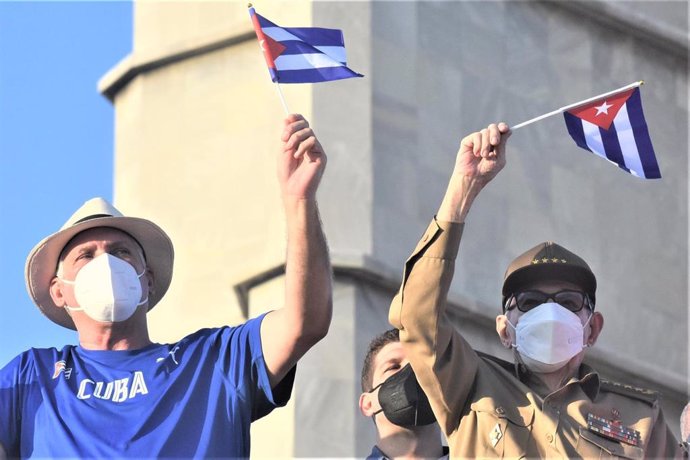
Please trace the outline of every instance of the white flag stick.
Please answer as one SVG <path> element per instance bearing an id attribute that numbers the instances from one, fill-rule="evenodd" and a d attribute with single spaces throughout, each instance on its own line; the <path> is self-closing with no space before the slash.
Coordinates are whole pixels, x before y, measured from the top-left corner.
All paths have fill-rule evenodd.
<path id="1" fill-rule="evenodd" d="M 511 127 L 511 131 L 514 131 L 518 129 L 551 116 L 559 114 L 569 110 L 609 96 L 642 85 L 645 81 L 638 81 L 618 89 L 589 98 L 576 103 L 565 106 L 553 111 L 531 119 Z"/>
<path id="2" fill-rule="evenodd" d="M 278 82 L 276 82 L 275 85 L 281 101 L 283 107 L 285 111 L 286 115 L 289 115 L 290 113 L 284 97 Z"/>

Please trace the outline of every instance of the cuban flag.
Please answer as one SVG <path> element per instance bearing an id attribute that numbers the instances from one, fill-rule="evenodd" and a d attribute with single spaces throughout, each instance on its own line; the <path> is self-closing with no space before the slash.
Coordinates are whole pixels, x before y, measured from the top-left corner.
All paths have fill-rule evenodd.
<path id="1" fill-rule="evenodd" d="M 342 31 L 337 29 L 315 28 L 286 28 L 278 26 L 255 12 L 254 8 L 250 7 L 249 12 L 273 82 L 278 83 L 309 83 L 320 82 L 364 76 L 353 71 L 346 66 L 346 56 Z"/>
<path id="2" fill-rule="evenodd" d="M 563 113 L 569 134 L 580 147 L 607 159 L 629 173 L 640 178 L 653 179 L 661 177 L 659 168 L 652 145 L 642 108 L 639 86 L 568 110 Z"/>

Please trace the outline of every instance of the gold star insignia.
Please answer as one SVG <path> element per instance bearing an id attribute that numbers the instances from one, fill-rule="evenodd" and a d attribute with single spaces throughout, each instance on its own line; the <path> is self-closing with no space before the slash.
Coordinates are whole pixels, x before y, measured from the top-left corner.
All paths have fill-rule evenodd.
<path id="1" fill-rule="evenodd" d="M 548 262 L 549 259 L 545 257 L 543 259 L 542 257 L 542 262 L 544 262 L 544 263 Z"/>
<path id="2" fill-rule="evenodd" d="M 553 258 L 551 259 L 553 263 L 558 263 L 559 259 L 555 258 Z"/>
<path id="3" fill-rule="evenodd" d="M 537 259 L 533 259 L 531 263 L 534 264 L 538 264 L 539 262 L 539 260 Z"/>

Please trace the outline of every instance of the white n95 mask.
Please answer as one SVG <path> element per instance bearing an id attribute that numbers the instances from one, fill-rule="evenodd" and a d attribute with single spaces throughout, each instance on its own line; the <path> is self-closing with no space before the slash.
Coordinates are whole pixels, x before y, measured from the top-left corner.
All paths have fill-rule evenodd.
<path id="1" fill-rule="evenodd" d="M 96 257 L 80 269 L 76 276 L 74 281 L 61 280 L 66 283 L 74 285 L 74 295 L 80 307 L 65 306 L 71 311 L 82 311 L 97 322 L 119 322 L 124 321 L 131 317 L 138 307 L 148 301 L 148 297 L 140 302 L 142 293 L 140 278 L 144 275 L 145 271 L 138 275 L 132 265 L 125 261 L 109 254 L 105 253 Z"/>
<path id="2" fill-rule="evenodd" d="M 517 343 L 513 345 L 526 366 L 534 372 L 543 373 L 553 372 L 561 368 L 584 348 L 584 328 L 578 315 L 556 303 L 550 302 L 539 305 L 523 314 L 520 318 L 517 327 L 507 321 L 515 330 Z M 591 319 L 591 313 L 585 324 Z"/>

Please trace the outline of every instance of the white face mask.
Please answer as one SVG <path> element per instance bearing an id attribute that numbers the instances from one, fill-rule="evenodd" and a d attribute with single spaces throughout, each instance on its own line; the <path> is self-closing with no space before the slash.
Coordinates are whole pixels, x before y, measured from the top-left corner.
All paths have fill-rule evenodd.
<path id="1" fill-rule="evenodd" d="M 540 305 L 530 310 L 520 317 L 517 327 L 507 321 L 515 329 L 516 337 L 516 344 L 512 345 L 518 352 L 525 365 L 534 372 L 543 373 L 553 372 L 563 367 L 586 346 L 584 342 L 584 328 L 592 317 L 591 313 L 584 327 L 578 315 L 556 303 L 549 302 Z"/>
<path id="2" fill-rule="evenodd" d="M 127 320 L 136 311 L 137 307 L 146 303 L 149 297 L 140 302 L 142 291 L 140 280 L 145 271 L 138 275 L 132 265 L 125 261 L 109 254 L 105 253 L 96 257 L 79 270 L 74 281 L 60 279 L 65 283 L 74 285 L 74 295 L 80 307 L 65 306 L 71 311 L 83 311 L 94 320 L 101 322 L 119 322 Z"/>

